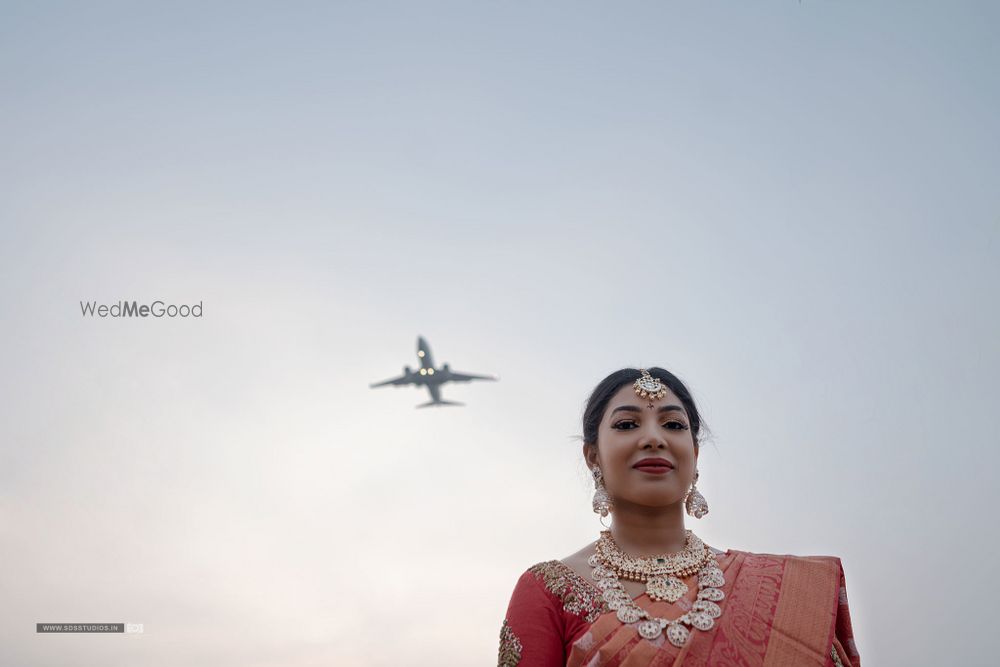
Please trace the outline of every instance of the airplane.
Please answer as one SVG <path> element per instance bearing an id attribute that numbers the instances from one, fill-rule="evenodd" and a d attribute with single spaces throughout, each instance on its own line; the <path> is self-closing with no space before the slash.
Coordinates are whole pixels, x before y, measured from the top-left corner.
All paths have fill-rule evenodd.
<path id="1" fill-rule="evenodd" d="M 463 403 L 441 399 L 440 386 L 449 382 L 467 382 L 473 380 L 484 380 L 497 381 L 498 377 L 490 375 L 480 375 L 460 373 L 451 370 L 448 363 L 444 363 L 440 368 L 435 368 L 433 362 L 430 349 L 426 341 L 422 336 L 418 336 L 417 343 L 417 356 L 421 364 L 418 370 L 414 371 L 408 366 L 404 366 L 403 375 L 399 377 L 371 384 L 371 388 L 389 385 L 401 386 L 410 384 L 418 386 L 426 386 L 431 396 L 431 401 L 415 406 L 419 408 L 450 405 L 462 406 Z"/>

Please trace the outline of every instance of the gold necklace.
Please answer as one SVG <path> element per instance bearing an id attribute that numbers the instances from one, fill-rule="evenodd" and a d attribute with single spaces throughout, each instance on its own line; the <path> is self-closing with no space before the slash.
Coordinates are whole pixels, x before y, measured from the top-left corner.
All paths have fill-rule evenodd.
<path id="1" fill-rule="evenodd" d="M 608 530 L 602 532 L 595 549 L 592 577 L 596 580 L 607 578 L 613 573 L 618 578 L 646 583 L 646 593 L 655 601 L 666 600 L 673 603 L 688 593 L 689 588 L 682 580 L 703 568 L 713 557 L 712 553 L 692 531 L 686 530 L 685 549 L 676 553 L 650 557 L 637 557 L 624 553 L 618 546 Z"/>
<path id="2" fill-rule="evenodd" d="M 669 642 L 678 647 L 682 647 L 690 634 L 689 626 L 704 631 L 710 630 L 723 611 L 717 603 L 725 597 L 721 588 L 725 583 L 723 572 L 718 566 L 710 550 L 706 550 L 711 558 L 698 569 L 698 580 L 699 592 L 690 610 L 675 620 L 654 617 L 639 607 L 624 589 L 615 570 L 605 563 L 599 553 L 595 553 L 587 561 L 594 569 L 592 574 L 609 608 L 615 611 L 618 619 L 623 623 L 638 623 L 637 630 L 642 637 L 652 641 L 665 632 Z M 647 581 L 647 593 L 653 598 L 650 588 L 651 581 Z M 680 581 L 685 593 L 688 587 Z M 613 543 L 608 532 L 608 539 Z M 653 579 L 660 578 L 654 575 Z"/>
<path id="3" fill-rule="evenodd" d="M 654 556 L 638 557 L 627 554 L 622 551 L 613 538 L 610 531 L 602 531 L 596 547 L 596 553 L 615 570 L 619 577 L 635 581 L 646 581 L 649 577 L 668 575 L 687 577 L 697 572 L 711 554 L 703 541 L 690 530 L 685 530 L 685 547 L 679 552 Z"/>

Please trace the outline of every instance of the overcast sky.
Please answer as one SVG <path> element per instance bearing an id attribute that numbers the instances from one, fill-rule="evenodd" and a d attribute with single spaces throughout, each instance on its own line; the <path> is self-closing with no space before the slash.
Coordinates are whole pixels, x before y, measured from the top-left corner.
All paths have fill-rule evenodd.
<path id="1" fill-rule="evenodd" d="M 989 664 L 998 585 L 989 562 L 996 553 L 1000 270 L 998 8 L 993 2 L 713 1 L 693 2 L 2 3 L 0 19 L 0 168 L 6 186 L 0 202 L 0 406 L 0 664 L 13 665 L 292 667 L 492 664 L 509 593 L 527 566 L 575 552 L 600 532 L 578 438 L 584 400 L 602 376 L 624 366 L 663 366 L 687 381 L 713 435 L 700 456 L 700 486 L 712 512 L 689 526 L 716 548 L 842 557 L 859 651 L 868 665 Z M 501 382 L 447 386 L 443 394 L 467 406 L 415 411 L 427 392 L 367 386 L 414 365 L 417 334 L 454 370 L 501 375 Z M 83 318 L 79 301 L 203 304 L 199 319 Z M 38 635 L 35 622 L 142 622 L 142 635 Z"/>

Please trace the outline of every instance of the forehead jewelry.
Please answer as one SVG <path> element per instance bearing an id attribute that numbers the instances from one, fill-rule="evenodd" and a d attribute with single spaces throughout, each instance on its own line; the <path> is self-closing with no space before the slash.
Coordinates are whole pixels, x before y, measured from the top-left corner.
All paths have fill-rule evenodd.
<path id="1" fill-rule="evenodd" d="M 659 399 L 665 396 L 668 388 L 657 378 L 652 377 L 646 369 L 640 369 L 642 374 L 640 378 L 635 381 L 633 385 L 635 393 L 640 397 L 649 399 L 648 407 L 653 407 L 652 399 L 655 398 Z"/>

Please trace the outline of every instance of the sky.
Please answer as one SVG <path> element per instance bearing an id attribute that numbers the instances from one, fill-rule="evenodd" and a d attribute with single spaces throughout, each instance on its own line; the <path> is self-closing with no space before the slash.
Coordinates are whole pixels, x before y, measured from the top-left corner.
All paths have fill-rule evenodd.
<path id="1" fill-rule="evenodd" d="M 687 382 L 711 432 L 699 459 L 699 485 L 712 511 L 687 525 L 716 548 L 842 558 L 859 653 L 872 665 L 989 664 L 997 584 L 988 563 L 1000 546 L 996 525 L 1000 340 L 1000 84 L 995 2 L 707 1 L 699 2 L 185 2 L 0 2 L 0 170 L 5 186 L 0 203 L 0 563 L 0 663 L 7 665 L 460 666 L 495 663 L 500 627 L 515 581 L 529 565 L 575 553 L 601 531 L 580 449 L 584 401 L 603 376 L 621 367 L 667 367 Z M 447 386 L 442 394 L 466 406 L 415 411 L 427 392 L 367 386 L 415 365 L 418 334 L 456 371 L 498 374 L 500 382 Z M 83 317 L 80 301 L 203 304 L 200 319 Z M 141 635 L 36 634 L 39 622 L 141 622 Z"/>

